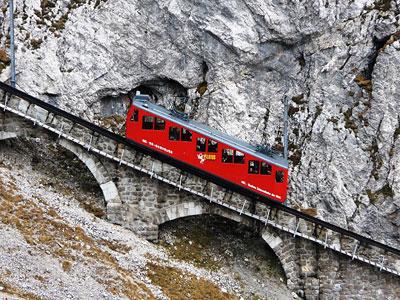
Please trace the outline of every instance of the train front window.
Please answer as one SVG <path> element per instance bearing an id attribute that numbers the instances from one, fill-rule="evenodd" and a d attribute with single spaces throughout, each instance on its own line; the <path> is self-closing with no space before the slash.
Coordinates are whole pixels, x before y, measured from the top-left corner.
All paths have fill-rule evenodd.
<path id="1" fill-rule="evenodd" d="M 233 162 L 234 150 L 230 149 L 223 149 L 222 156 L 222 162 L 225 163 L 231 163 Z"/>
<path id="2" fill-rule="evenodd" d="M 272 166 L 269 164 L 265 162 L 261 162 L 261 166 L 260 173 L 263 175 L 271 175 L 272 171 Z"/>
<path id="3" fill-rule="evenodd" d="M 143 116 L 142 121 L 143 121 L 142 124 L 142 129 L 147 129 L 145 130 L 152 129 L 153 129 L 154 117 L 150 116 Z"/>
<path id="4" fill-rule="evenodd" d="M 180 128 L 176 127 L 170 127 L 169 130 L 169 140 L 175 141 L 179 141 L 180 139 Z"/>
<path id="5" fill-rule="evenodd" d="M 192 141 L 192 135 L 191 131 L 188 130 L 184 128 L 182 128 L 182 132 L 181 137 L 182 141 Z"/>
<path id="6" fill-rule="evenodd" d="M 206 148 L 206 138 L 200 137 L 201 138 L 197 138 L 196 149 L 196 151 L 203 152 L 205 152 Z"/>
<path id="7" fill-rule="evenodd" d="M 282 171 L 276 171 L 275 176 L 276 182 L 279 183 L 283 183 L 284 181 L 284 172 Z"/>
<path id="8" fill-rule="evenodd" d="M 165 120 L 159 118 L 155 118 L 155 130 L 164 130 L 165 128 Z"/>
<path id="9" fill-rule="evenodd" d="M 248 163 L 248 173 L 251 174 L 258 174 L 259 172 L 259 161 L 251 160 Z"/>
<path id="10" fill-rule="evenodd" d="M 138 117 L 139 111 L 136 109 L 135 109 L 132 114 L 130 121 L 138 122 L 136 121 L 138 121 Z"/>
<path id="11" fill-rule="evenodd" d="M 210 152 L 214 153 L 218 152 L 218 142 L 215 141 L 211 139 L 209 139 L 208 144 L 208 152 Z"/>
<path id="12" fill-rule="evenodd" d="M 244 164 L 245 160 L 245 156 L 244 153 L 241 152 L 237 150 L 236 149 L 234 159 L 234 163 L 243 164 Z"/>

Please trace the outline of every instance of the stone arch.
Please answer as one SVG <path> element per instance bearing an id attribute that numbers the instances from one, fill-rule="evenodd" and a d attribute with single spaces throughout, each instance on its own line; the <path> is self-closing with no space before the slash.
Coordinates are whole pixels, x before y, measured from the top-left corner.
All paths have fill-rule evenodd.
<path id="1" fill-rule="evenodd" d="M 159 210 L 153 214 L 152 219 L 154 224 L 158 226 L 164 223 L 175 220 L 181 218 L 199 215 L 208 214 L 212 214 L 220 216 L 231 220 L 248 226 L 251 225 L 251 221 L 245 217 L 229 211 L 217 207 L 204 202 L 198 201 L 189 201 L 179 204 L 170 206 Z"/>
<path id="2" fill-rule="evenodd" d="M 249 226 L 253 225 L 253 221 L 248 218 L 231 211 L 211 205 L 205 202 L 191 201 L 167 207 L 158 211 L 153 214 L 153 224 L 158 225 L 181 218 L 205 214 L 212 214 Z M 295 254 L 296 250 L 295 239 L 285 233 L 279 234 L 270 227 L 269 226 L 263 228 L 260 234 L 262 238 L 275 254 L 282 266 L 287 279 L 287 285 L 292 290 L 296 290 L 298 287 L 298 267 Z"/>
<path id="3" fill-rule="evenodd" d="M 60 139 L 59 143 L 62 147 L 76 155 L 86 166 L 92 174 L 98 183 L 103 193 L 107 209 L 107 217 L 110 221 L 114 223 L 119 223 L 115 220 L 119 220 L 119 213 L 122 203 L 119 195 L 118 190 L 115 184 L 109 175 L 107 171 L 100 161 L 95 156 L 90 154 L 81 147 L 77 146 L 65 139 Z"/>
<path id="4" fill-rule="evenodd" d="M 279 234 L 274 229 L 268 226 L 262 230 L 261 235 L 262 238 L 273 251 L 276 255 L 281 263 L 287 279 L 287 284 L 288 288 L 294 291 L 299 290 L 299 266 L 297 262 L 296 242 L 294 237 L 290 236 L 283 232 Z"/>

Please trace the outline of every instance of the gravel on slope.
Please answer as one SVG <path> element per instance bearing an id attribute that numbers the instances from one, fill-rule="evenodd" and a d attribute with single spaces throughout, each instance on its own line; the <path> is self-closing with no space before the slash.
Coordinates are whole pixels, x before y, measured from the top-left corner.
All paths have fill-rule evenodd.
<path id="1" fill-rule="evenodd" d="M 166 225 L 161 230 L 161 238 L 164 242 L 160 245 L 154 245 L 119 226 L 108 223 L 101 212 L 105 209 L 101 191 L 82 163 L 45 138 L 26 138 L 0 143 L 0 288 L 0 292 L 5 292 L 27 299 L 224 299 L 287 299 L 293 297 L 283 282 L 284 277 L 280 271 L 268 257 L 271 253 L 244 229 L 228 230 L 232 225 L 214 219 L 204 223 L 201 219 Z M 205 247 L 202 255 L 217 268 L 212 268 L 208 263 L 202 264 L 194 257 L 190 259 L 176 255 L 168 243 L 181 247 L 185 244 L 201 246 L 200 240 L 211 240 L 210 247 Z M 201 229 L 196 233 L 181 229 L 190 227 Z M 196 249 L 190 246 L 186 251 L 196 253 Z M 198 226 L 199 220 L 204 226 Z"/>

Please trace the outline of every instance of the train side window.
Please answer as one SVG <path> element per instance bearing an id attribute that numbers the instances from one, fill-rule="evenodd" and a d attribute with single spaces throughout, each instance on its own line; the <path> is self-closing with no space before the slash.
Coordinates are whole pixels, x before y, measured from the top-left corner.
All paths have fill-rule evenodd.
<path id="1" fill-rule="evenodd" d="M 276 171 L 275 176 L 276 182 L 279 183 L 283 183 L 284 181 L 284 172 L 282 171 Z"/>
<path id="2" fill-rule="evenodd" d="M 138 117 L 139 111 L 136 109 L 135 109 L 132 114 L 130 121 L 138 122 L 136 121 L 138 121 Z"/>
<path id="3" fill-rule="evenodd" d="M 150 116 L 143 116 L 142 121 L 143 121 L 142 124 L 142 129 L 153 129 L 154 117 Z"/>
<path id="4" fill-rule="evenodd" d="M 272 166 L 269 164 L 265 162 L 261 162 L 261 166 L 260 173 L 263 175 L 271 175 L 272 171 Z"/>
<path id="5" fill-rule="evenodd" d="M 225 163 L 231 163 L 233 162 L 234 150 L 232 149 L 223 149 L 222 154 L 222 162 Z"/>
<path id="6" fill-rule="evenodd" d="M 208 142 L 208 152 L 210 152 L 214 153 L 218 152 L 218 142 L 215 141 L 211 139 L 209 139 Z"/>
<path id="7" fill-rule="evenodd" d="M 158 130 L 164 130 L 165 128 L 165 120 L 159 118 L 155 118 L 155 128 L 153 129 Z"/>
<path id="8" fill-rule="evenodd" d="M 201 138 L 197 138 L 196 149 L 196 151 L 203 152 L 207 151 L 206 150 L 206 138 L 200 137 Z"/>
<path id="9" fill-rule="evenodd" d="M 244 164 L 245 160 L 245 154 L 240 151 L 236 150 L 235 152 L 234 159 L 234 163 L 243 164 Z"/>
<path id="10" fill-rule="evenodd" d="M 259 172 L 259 161 L 251 160 L 248 163 L 248 173 L 253 174 L 258 174 Z"/>
<path id="11" fill-rule="evenodd" d="M 184 128 L 182 128 L 181 133 L 181 140 L 184 141 L 192 141 L 192 135 L 191 131 L 188 130 Z"/>
<path id="12" fill-rule="evenodd" d="M 180 128 L 176 127 L 170 127 L 169 130 L 169 140 L 175 141 L 179 141 L 180 139 Z"/>

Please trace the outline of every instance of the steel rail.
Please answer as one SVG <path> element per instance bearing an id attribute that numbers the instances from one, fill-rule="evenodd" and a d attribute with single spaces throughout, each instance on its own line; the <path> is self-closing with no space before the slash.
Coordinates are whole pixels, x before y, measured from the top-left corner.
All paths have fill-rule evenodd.
<path id="1" fill-rule="evenodd" d="M 361 256 L 355 253 L 358 246 L 358 243 L 352 253 L 342 249 L 338 246 L 328 243 L 326 239 L 324 241 L 315 237 L 298 231 L 299 222 L 294 230 L 271 220 L 268 213 L 267 219 L 253 213 L 243 211 L 244 204 L 241 209 L 212 197 L 212 195 L 208 195 L 185 186 L 180 181 L 179 184 L 163 176 L 158 174 L 153 170 L 149 170 L 124 160 L 120 157 L 117 157 L 95 147 L 92 147 L 91 143 L 88 144 L 74 137 L 69 135 L 62 131 L 63 128 L 57 129 L 33 117 L 12 108 L 8 107 L 4 104 L 0 103 L 0 108 L 1 108 L 31 121 L 35 124 L 40 126 L 56 134 L 59 138 L 62 137 L 74 143 L 79 145 L 84 149 L 98 154 L 102 156 L 115 161 L 120 165 L 124 165 L 148 175 L 152 178 L 156 179 L 197 196 L 201 197 L 219 206 L 236 212 L 241 215 L 257 220 L 266 225 L 269 225 L 273 227 L 286 232 L 294 236 L 298 236 L 316 243 L 322 246 L 351 257 L 352 260 L 356 259 L 363 262 L 395 275 L 400 276 L 400 272 L 389 267 L 383 265 L 383 260 L 375 261 Z"/>
<path id="2" fill-rule="evenodd" d="M 115 161 L 120 165 L 122 164 L 148 175 L 152 178 L 156 179 L 197 196 L 201 197 L 219 206 L 236 212 L 240 215 L 244 215 L 250 218 L 257 220 L 266 225 L 269 225 L 273 227 L 286 232 L 294 236 L 298 236 L 316 243 L 326 248 L 328 248 L 345 255 L 363 262 L 395 275 L 400 276 L 400 272 L 384 265 L 382 258 L 378 261 L 371 260 L 356 254 L 356 250 L 359 245 L 357 244 L 352 253 L 343 249 L 339 246 L 328 243 L 326 239 L 324 241 L 315 237 L 298 231 L 299 224 L 297 221 L 296 229 L 294 230 L 284 225 L 279 224 L 269 219 L 269 215 L 265 218 L 255 214 L 243 210 L 245 205 L 239 208 L 212 197 L 212 195 L 208 195 L 186 186 L 182 185 L 181 180 L 178 185 L 177 183 L 157 173 L 124 160 L 120 157 L 117 157 L 97 148 L 78 139 L 63 132 L 62 129 L 57 129 L 33 117 L 0 103 L 0 108 L 1 108 L 31 121 L 35 124 L 40 126 L 50 131 L 63 138 L 81 146 L 84 149 L 98 154 L 102 156 Z"/>
<path id="3" fill-rule="evenodd" d="M 92 131 L 117 142 L 134 148 L 140 152 L 151 156 L 156 159 L 160 160 L 183 170 L 201 177 L 207 180 L 221 184 L 243 195 L 251 198 L 257 201 L 264 200 L 262 203 L 275 208 L 314 224 L 325 228 L 342 235 L 347 236 L 359 241 L 361 245 L 370 245 L 400 256 L 400 250 L 388 245 L 369 238 L 343 228 L 319 219 L 308 215 L 304 213 L 279 203 L 260 196 L 245 189 L 223 180 L 217 177 L 201 171 L 186 164 L 171 158 L 168 156 L 144 147 L 141 145 L 105 129 L 54 106 L 36 98 L 26 93 L 1 82 L 0 83 L 0 89 L 11 95 L 16 96 L 30 103 L 38 106 L 49 112 L 60 116 L 84 127 Z M 6 106 L 0 105 L 4 108 Z M 300 236 L 302 234 L 296 233 Z M 199 193 L 195 191 L 195 194 Z"/>

